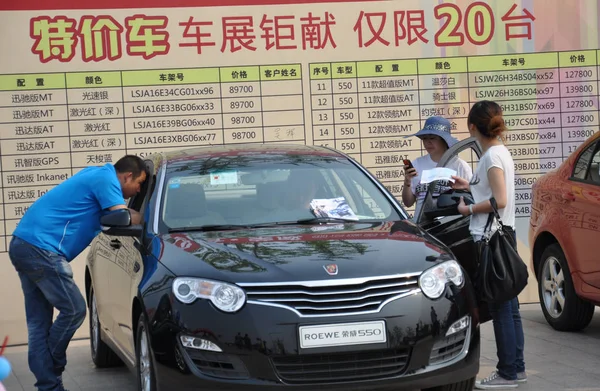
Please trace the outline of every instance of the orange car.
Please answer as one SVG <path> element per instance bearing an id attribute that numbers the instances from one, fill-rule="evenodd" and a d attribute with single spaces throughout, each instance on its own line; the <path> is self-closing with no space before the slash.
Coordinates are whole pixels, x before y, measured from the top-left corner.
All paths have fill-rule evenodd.
<path id="1" fill-rule="evenodd" d="M 529 242 L 532 253 L 531 260 L 537 281 L 540 304 L 547 321 L 554 329 L 562 331 L 574 331 L 583 329 L 588 326 L 593 316 L 595 306 L 600 305 L 600 132 L 596 132 L 576 149 L 556 170 L 546 173 L 532 186 L 532 208 L 529 231 Z"/>

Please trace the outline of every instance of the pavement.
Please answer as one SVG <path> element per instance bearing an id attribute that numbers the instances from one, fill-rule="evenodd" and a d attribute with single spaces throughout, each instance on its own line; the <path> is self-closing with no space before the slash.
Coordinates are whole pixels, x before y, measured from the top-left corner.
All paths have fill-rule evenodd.
<path id="1" fill-rule="evenodd" d="M 519 386 L 518 390 L 535 391 L 600 391 L 600 309 L 598 309 L 592 323 L 584 331 L 576 333 L 563 333 L 555 331 L 547 324 L 538 304 L 528 304 L 521 307 L 525 336 L 525 357 L 529 381 Z M 68 352 L 68 366 L 63 376 L 65 387 L 71 391 L 136 391 L 133 373 L 124 367 L 113 369 L 96 369 L 90 357 L 89 340 L 78 340 L 71 343 Z M 23 346 L 7 347 L 5 354 L 13 368 L 11 375 L 3 383 L 7 391 L 35 391 L 33 385 L 35 380 L 27 365 L 27 347 Z M 496 350 L 492 324 L 489 322 L 482 326 L 482 343 L 480 377 L 486 377 L 496 366 Z"/>

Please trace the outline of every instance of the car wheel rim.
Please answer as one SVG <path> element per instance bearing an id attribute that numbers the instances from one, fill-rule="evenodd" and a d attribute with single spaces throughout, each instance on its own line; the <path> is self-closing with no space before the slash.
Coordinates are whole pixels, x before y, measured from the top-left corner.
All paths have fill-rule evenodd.
<path id="1" fill-rule="evenodd" d="M 554 257 L 549 257 L 544 264 L 540 288 L 544 305 L 549 315 L 554 318 L 560 317 L 564 310 L 565 303 L 564 282 L 564 274 L 558 259 Z"/>
<path id="2" fill-rule="evenodd" d="M 98 343 L 99 343 L 99 322 L 97 312 L 97 307 L 95 295 L 92 295 L 92 312 L 91 316 L 92 324 L 92 350 L 94 355 L 96 355 Z"/>
<path id="3" fill-rule="evenodd" d="M 142 330 L 140 337 L 140 377 L 141 389 L 144 391 L 151 391 L 151 377 L 150 358 L 147 338 L 145 330 Z"/>

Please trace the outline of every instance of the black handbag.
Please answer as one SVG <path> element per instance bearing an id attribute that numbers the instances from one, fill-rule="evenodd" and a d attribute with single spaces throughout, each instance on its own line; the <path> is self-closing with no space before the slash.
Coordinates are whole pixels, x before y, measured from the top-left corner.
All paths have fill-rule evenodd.
<path id="1" fill-rule="evenodd" d="M 510 300 L 518 296 L 527 285 L 529 274 L 526 265 L 516 250 L 516 245 L 508 227 L 504 226 L 498 213 L 496 200 L 492 197 L 490 201 L 494 211 L 489 216 L 482 240 L 477 242 L 479 258 L 479 263 L 476 283 L 481 300 L 488 302 L 502 302 Z M 490 236 L 492 226 L 494 218 L 499 222 L 499 228 Z"/>

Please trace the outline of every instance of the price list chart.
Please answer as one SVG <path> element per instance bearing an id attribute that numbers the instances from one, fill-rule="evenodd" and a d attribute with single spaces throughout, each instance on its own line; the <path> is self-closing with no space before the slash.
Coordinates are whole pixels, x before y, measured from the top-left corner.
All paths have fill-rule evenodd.
<path id="1" fill-rule="evenodd" d="M 468 138 L 467 117 L 471 105 L 480 100 L 494 100 L 502 106 L 507 127 L 506 141 L 515 163 L 517 218 L 530 218 L 531 186 L 543 174 L 558 167 L 583 141 L 598 130 L 599 121 L 598 90 L 598 62 L 600 51 L 557 52 L 463 57 L 315 63 L 309 65 L 313 143 L 333 147 L 352 156 L 364 165 L 400 200 L 403 186 L 402 158 L 415 159 L 426 153 L 420 140 L 409 136 L 416 133 L 428 117 L 438 114 L 447 118 L 453 123 L 453 135 L 459 139 Z"/>
<path id="2" fill-rule="evenodd" d="M 29 205 L 50 189 L 86 166 L 113 163 L 126 153 L 144 156 L 150 153 L 199 146 L 252 142 L 263 143 L 305 143 L 305 138 L 302 68 L 300 64 L 280 65 L 133 71 L 115 71 L 10 75 L 0 75 L 0 145 L 1 165 L 0 252 L 6 251 L 10 236 Z"/>

